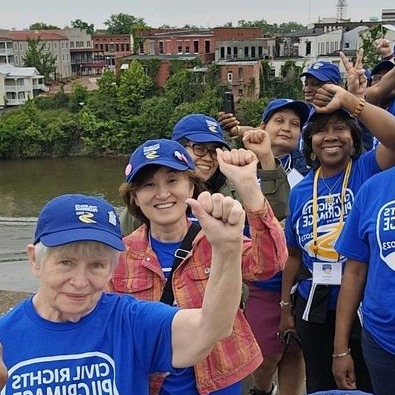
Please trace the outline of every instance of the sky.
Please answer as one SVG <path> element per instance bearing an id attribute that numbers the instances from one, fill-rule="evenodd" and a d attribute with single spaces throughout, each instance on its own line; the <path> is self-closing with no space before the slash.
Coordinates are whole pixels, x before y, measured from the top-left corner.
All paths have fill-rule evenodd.
<path id="1" fill-rule="evenodd" d="M 339 0 L 246 0 L 242 1 L 218 0 L 137 0 L 132 1 L 118 0 L 101 1 L 83 0 L 41 0 L 37 1 L 27 0 L 14 1 L 10 0 L 3 5 L 0 15 L 0 29 L 11 29 L 22 30 L 37 22 L 41 22 L 62 28 L 70 26 L 70 22 L 79 19 L 90 24 L 94 24 L 95 29 L 105 28 L 104 23 L 112 15 L 122 13 L 145 19 L 146 23 L 152 27 L 158 27 L 165 24 L 180 27 L 186 24 L 202 27 L 216 27 L 231 22 L 236 25 L 239 20 L 254 21 L 263 19 L 270 24 L 295 21 L 303 25 L 318 21 L 318 18 L 336 17 L 336 5 Z M 371 17 L 381 17 L 381 9 L 395 9 L 395 0 L 341 0 L 347 3 L 345 16 L 353 21 L 367 20 Z"/>

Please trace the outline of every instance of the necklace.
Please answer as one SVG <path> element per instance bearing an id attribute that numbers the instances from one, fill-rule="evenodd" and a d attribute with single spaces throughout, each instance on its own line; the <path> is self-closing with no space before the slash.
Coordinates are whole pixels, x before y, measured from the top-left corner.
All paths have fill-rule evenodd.
<path id="1" fill-rule="evenodd" d="M 332 192 L 339 183 L 340 181 L 343 177 L 342 177 L 344 173 L 343 172 L 332 186 L 333 187 L 329 187 L 322 174 L 322 171 L 321 173 L 321 179 L 325 186 L 328 190 L 329 194 L 325 197 L 325 202 L 329 205 L 333 205 L 334 201 L 334 196 L 333 198 Z"/>

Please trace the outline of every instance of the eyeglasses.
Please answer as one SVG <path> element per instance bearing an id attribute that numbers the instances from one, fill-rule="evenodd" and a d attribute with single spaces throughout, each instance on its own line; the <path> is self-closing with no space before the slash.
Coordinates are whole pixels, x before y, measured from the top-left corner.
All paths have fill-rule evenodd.
<path id="1" fill-rule="evenodd" d="M 199 157 L 204 157 L 208 152 L 213 160 L 217 158 L 216 148 L 208 148 L 204 145 L 197 143 L 192 143 L 185 146 L 187 147 L 191 147 L 194 154 Z"/>

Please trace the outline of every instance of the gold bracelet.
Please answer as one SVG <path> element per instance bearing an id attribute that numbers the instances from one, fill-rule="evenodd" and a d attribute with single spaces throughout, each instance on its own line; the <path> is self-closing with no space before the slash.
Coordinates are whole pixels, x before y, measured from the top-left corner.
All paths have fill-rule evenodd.
<path id="1" fill-rule="evenodd" d="M 345 352 L 337 354 L 332 354 L 332 358 L 340 358 L 350 355 L 351 349 L 349 348 L 347 352 Z"/>
<path id="2" fill-rule="evenodd" d="M 366 103 L 366 100 L 363 98 L 361 98 L 356 108 L 352 114 L 351 115 L 352 117 L 357 118 L 359 118 L 358 117 L 362 111 Z"/>

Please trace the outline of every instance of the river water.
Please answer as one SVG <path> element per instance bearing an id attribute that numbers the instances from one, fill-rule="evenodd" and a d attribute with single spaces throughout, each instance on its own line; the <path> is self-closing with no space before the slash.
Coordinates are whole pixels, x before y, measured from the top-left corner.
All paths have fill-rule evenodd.
<path id="1" fill-rule="evenodd" d="M 44 204 L 55 196 L 67 193 L 83 193 L 103 197 L 120 210 L 123 206 L 118 193 L 118 188 L 123 181 L 124 169 L 127 163 L 127 158 L 96 158 L 74 157 L 73 158 L 39 159 L 11 161 L 0 161 L 0 263 L 24 260 L 26 259 L 25 249 L 27 244 L 31 242 L 37 217 Z"/>

